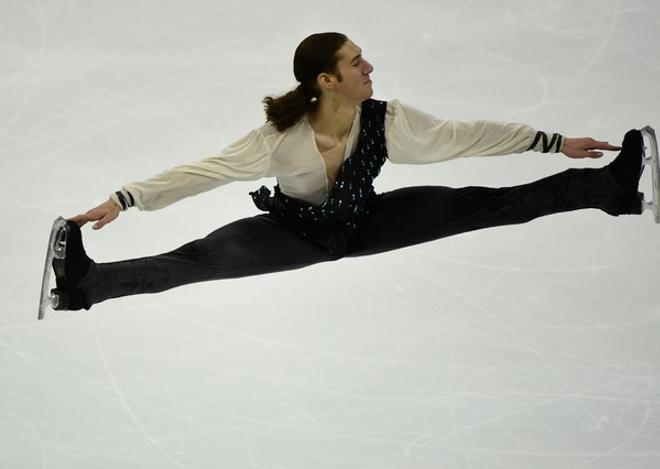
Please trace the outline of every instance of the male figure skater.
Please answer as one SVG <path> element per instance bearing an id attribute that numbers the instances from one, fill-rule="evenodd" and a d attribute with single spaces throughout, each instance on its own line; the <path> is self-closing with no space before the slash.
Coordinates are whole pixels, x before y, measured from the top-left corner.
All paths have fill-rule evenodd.
<path id="1" fill-rule="evenodd" d="M 246 276 L 301 268 L 315 263 L 378 253 L 477 229 L 525 222 L 544 215 L 593 207 L 613 216 L 642 213 L 644 200 L 637 188 L 643 167 L 643 142 L 639 129 L 627 131 L 621 147 L 589 138 L 570 138 L 542 132 L 522 124 L 479 120 L 466 122 L 440 119 L 395 100 L 387 102 L 373 99 L 372 66 L 363 56 L 361 48 L 341 33 L 312 34 L 300 43 L 294 55 L 294 74 L 299 87 L 277 98 L 267 97 L 263 100 L 268 121 L 213 157 L 191 164 L 175 167 L 149 179 L 125 185 L 101 205 L 66 221 L 65 258 L 53 260 L 58 288 L 52 291 L 58 300 L 56 309 L 85 309 L 110 298 L 143 293 L 154 293 L 189 283 Z M 274 195 L 264 186 L 250 193 L 257 208 L 267 212 L 230 223 L 203 237 L 164 254 L 110 263 L 95 263 L 84 251 L 79 227 L 91 221 L 98 230 L 117 218 L 120 212 L 136 206 L 141 210 L 158 210 L 179 200 L 236 180 L 256 180 L 262 177 L 277 177 Z M 600 158 L 603 150 L 622 150 L 613 162 L 602 168 L 573 168 L 525 185 L 497 188 L 424 186 L 406 187 L 376 195 L 372 184 L 386 160 L 401 164 L 426 164 L 462 157 L 512 154 L 527 151 L 562 153 L 570 158 Z"/>

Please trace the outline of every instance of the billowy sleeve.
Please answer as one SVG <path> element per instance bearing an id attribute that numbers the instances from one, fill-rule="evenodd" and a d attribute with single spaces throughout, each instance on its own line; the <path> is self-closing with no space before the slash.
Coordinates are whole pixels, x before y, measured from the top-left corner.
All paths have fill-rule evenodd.
<path id="1" fill-rule="evenodd" d="M 448 160 L 461 157 L 505 155 L 524 152 L 529 150 L 547 153 L 561 152 L 565 138 L 558 133 L 550 134 L 537 130 L 524 124 L 482 120 L 464 121 L 440 119 L 396 100 L 388 101 L 385 121 L 386 139 L 389 160 L 394 163 L 413 164 L 424 164 Z"/>
<path id="2" fill-rule="evenodd" d="M 217 155 L 192 163 L 174 167 L 146 180 L 127 184 L 109 196 L 124 210 L 136 205 L 140 210 L 150 211 L 158 210 L 184 198 L 204 192 L 234 181 L 243 181 L 256 180 L 266 175 L 270 164 L 270 152 L 267 146 L 261 129 L 255 129 L 239 140 L 225 148 Z"/>

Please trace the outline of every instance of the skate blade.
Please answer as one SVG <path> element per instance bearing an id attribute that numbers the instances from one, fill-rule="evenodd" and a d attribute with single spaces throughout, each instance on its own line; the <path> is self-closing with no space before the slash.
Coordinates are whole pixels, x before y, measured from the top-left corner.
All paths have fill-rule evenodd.
<path id="1" fill-rule="evenodd" d="M 660 167 L 658 159 L 658 149 L 656 136 L 653 127 L 646 125 L 641 131 L 644 143 L 643 151 L 644 155 L 644 166 L 650 166 L 652 182 L 652 201 L 643 201 L 643 209 L 653 210 L 656 223 L 660 223 Z"/>
<path id="2" fill-rule="evenodd" d="M 53 223 L 50 234 L 47 247 L 41 288 L 40 299 L 38 314 L 38 319 L 41 320 L 45 317 L 45 312 L 47 305 L 53 307 L 58 300 L 56 296 L 51 294 L 52 266 L 52 262 L 54 258 L 60 259 L 64 258 L 66 243 L 66 220 L 59 216 Z"/>

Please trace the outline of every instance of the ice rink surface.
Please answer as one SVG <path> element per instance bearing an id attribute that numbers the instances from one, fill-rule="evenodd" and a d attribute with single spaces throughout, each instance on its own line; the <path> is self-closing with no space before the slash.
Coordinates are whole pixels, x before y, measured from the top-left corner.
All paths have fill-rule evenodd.
<path id="1" fill-rule="evenodd" d="M 54 217 L 76 215 L 99 204 L 123 184 L 144 179 L 170 167 L 211 156 L 265 121 L 260 99 L 293 89 L 292 55 L 299 42 L 313 32 L 341 31 L 359 45 L 373 66 L 374 99 L 397 99 L 443 119 L 519 121 L 541 130 L 620 143 L 627 129 L 660 125 L 660 3 L 651 0 L 459 1 L 166 1 L 0 0 L 0 176 L 2 255 L 0 270 L 0 467 L 10 469 L 167 469 L 172 468 L 457 469 L 658 468 L 660 461 L 660 230 L 651 215 L 614 217 L 593 209 L 553 215 L 524 224 L 478 231 L 378 255 L 325 263 L 294 271 L 184 286 L 159 294 L 112 299 L 81 312 L 48 312 L 44 322 L 35 319 L 47 235 Z M 87 251 L 98 263 L 145 256 L 170 250 L 234 220 L 259 214 L 247 192 L 276 180 L 233 183 L 154 212 L 129 211 L 101 230 L 82 229 Z M 599 167 L 612 161 L 615 151 L 598 160 L 572 160 L 563 155 L 532 153 L 460 160 L 423 166 L 386 164 L 374 187 L 379 192 L 409 185 L 498 186 L 526 183 L 572 167 Z M 642 189 L 651 195 L 648 170 L 642 178 Z"/>

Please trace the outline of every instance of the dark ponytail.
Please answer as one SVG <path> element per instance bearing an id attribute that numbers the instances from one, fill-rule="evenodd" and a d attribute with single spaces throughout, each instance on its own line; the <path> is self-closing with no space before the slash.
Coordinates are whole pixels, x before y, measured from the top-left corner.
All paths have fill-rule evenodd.
<path id="1" fill-rule="evenodd" d="M 332 32 L 313 34 L 304 39 L 297 48 L 294 55 L 294 76 L 300 84 L 293 90 L 281 96 L 275 98 L 268 96 L 262 100 L 267 119 L 281 132 L 296 124 L 307 112 L 314 111 L 317 107 L 321 93 L 316 80 L 320 73 L 329 73 L 337 76 L 340 82 L 342 78 L 337 72 L 337 64 L 339 60 L 336 53 L 348 39 L 344 34 Z"/>

